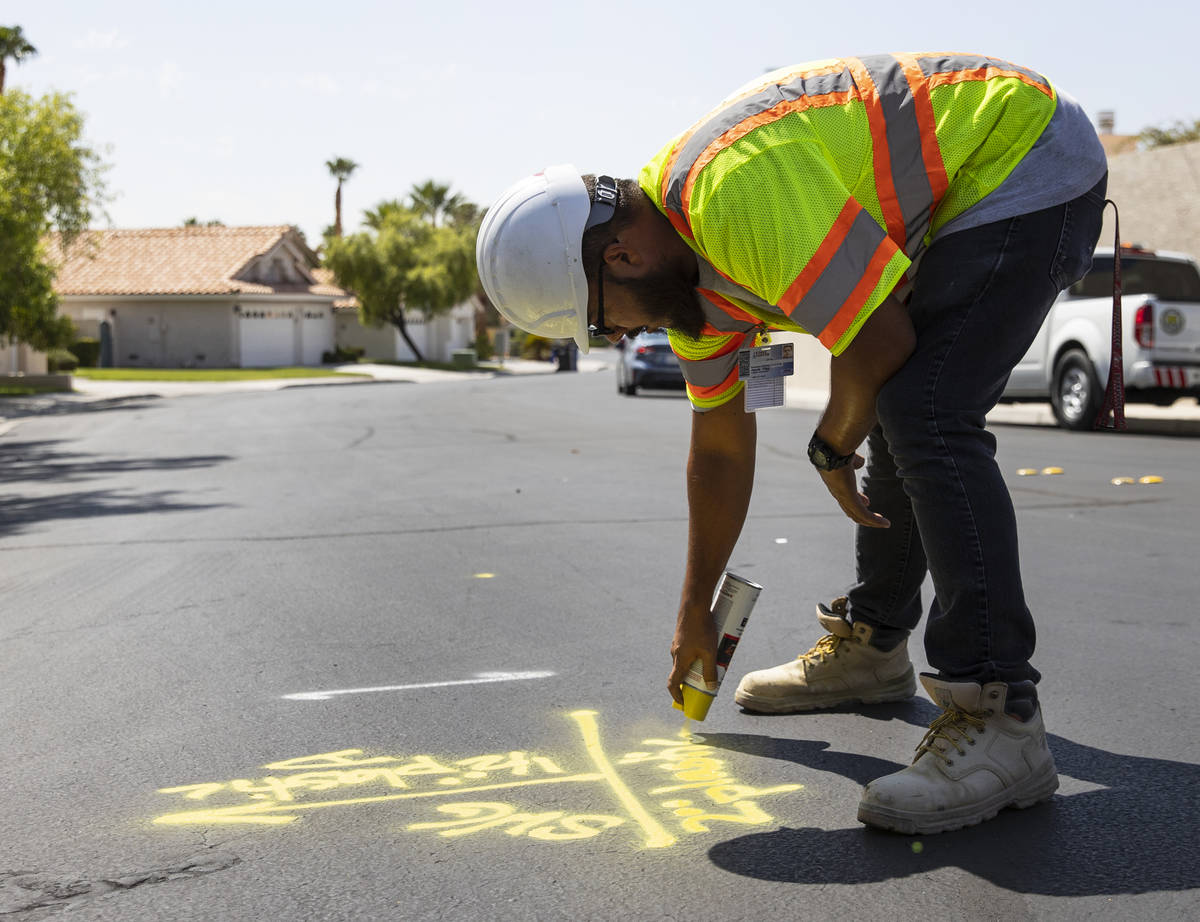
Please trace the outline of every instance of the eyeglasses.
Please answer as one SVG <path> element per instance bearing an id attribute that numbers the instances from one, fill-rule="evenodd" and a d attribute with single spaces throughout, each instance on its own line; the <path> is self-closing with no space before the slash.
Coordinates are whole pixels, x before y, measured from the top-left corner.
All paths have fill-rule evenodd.
<path id="1" fill-rule="evenodd" d="M 606 223 L 612 219 L 618 202 L 619 192 L 617 183 L 611 176 L 604 175 L 597 177 L 594 192 L 594 199 L 584 228 L 584 232 L 596 226 Z M 616 331 L 606 325 L 604 319 L 603 276 L 604 264 L 601 259 L 597 273 L 597 314 L 595 323 L 588 323 L 589 334 L 597 336 L 611 336 Z"/>
<path id="2" fill-rule="evenodd" d="M 617 332 L 605 324 L 604 315 L 604 302 L 603 287 L 604 263 L 600 262 L 597 273 L 597 310 L 595 323 L 590 323 L 588 329 L 591 336 L 608 336 Z"/>

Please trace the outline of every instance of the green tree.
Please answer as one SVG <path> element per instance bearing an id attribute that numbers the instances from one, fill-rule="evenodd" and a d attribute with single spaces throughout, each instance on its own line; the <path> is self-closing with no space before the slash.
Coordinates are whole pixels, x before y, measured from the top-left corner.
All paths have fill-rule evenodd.
<path id="1" fill-rule="evenodd" d="M 479 209 L 457 210 L 460 216 L 468 214 L 474 219 L 466 222 L 444 213 L 445 199 L 456 198 L 460 207 L 466 203 L 459 197 L 446 196 L 440 209 L 431 210 L 426 202 L 417 199 L 415 186 L 410 202 L 384 201 L 365 214 L 366 231 L 329 241 L 324 264 L 333 271 L 338 284 L 354 291 L 360 301 L 360 320 L 375 327 L 387 323 L 394 325 L 419 361 L 425 359 L 408 332 L 406 311 L 413 310 L 428 318 L 444 312 L 471 296 L 478 287 L 474 251 Z"/>
<path id="2" fill-rule="evenodd" d="M 6 62 L 10 57 L 14 63 L 19 63 L 26 58 L 37 55 L 37 50 L 24 36 L 20 25 L 11 27 L 0 27 L 0 94 L 3 94 L 6 74 Z"/>
<path id="3" fill-rule="evenodd" d="M 104 199 L 103 166 L 97 153 L 82 141 L 83 118 L 66 95 L 52 94 L 36 99 L 18 90 L 0 96 L 0 337 L 21 340 L 43 351 L 65 345 L 71 338 L 70 320 L 57 315 L 57 300 L 52 287 L 54 273 L 45 241 L 50 232 L 58 231 L 58 244 L 64 253 L 89 225 Z"/>
<path id="4" fill-rule="evenodd" d="M 326 166 L 337 183 L 335 195 L 335 222 L 333 226 L 333 237 L 341 238 L 343 232 L 342 221 L 342 184 L 360 166 L 355 162 L 346 158 L 336 158 L 326 162 Z"/>
<path id="5" fill-rule="evenodd" d="M 1150 127 L 1143 130 L 1139 135 L 1139 140 L 1148 148 L 1154 148 L 1200 140 L 1200 120 L 1195 120 L 1190 124 L 1180 121 L 1175 121 L 1171 126 Z"/>
<path id="6" fill-rule="evenodd" d="M 440 184 L 431 179 L 419 184 L 414 185 L 410 193 L 411 206 L 423 217 L 437 226 L 456 219 L 465 208 L 470 212 L 478 212 L 477 206 L 464 199 L 460 194 L 451 192 L 450 186 Z"/>

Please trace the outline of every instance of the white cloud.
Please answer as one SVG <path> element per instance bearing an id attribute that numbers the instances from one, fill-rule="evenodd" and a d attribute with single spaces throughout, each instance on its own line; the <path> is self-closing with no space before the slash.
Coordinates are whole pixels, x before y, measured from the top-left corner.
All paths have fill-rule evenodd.
<path id="1" fill-rule="evenodd" d="M 75 39 L 72 43 L 74 48 L 82 50 L 94 50 L 103 51 L 120 50 L 128 47 L 130 41 L 115 30 L 100 32 L 102 31 L 90 30 L 84 38 Z"/>
<path id="2" fill-rule="evenodd" d="M 213 157 L 220 160 L 229 160 L 233 158 L 236 146 L 236 138 L 231 134 L 222 134 L 211 138 L 212 147 L 211 149 Z"/>
<path id="3" fill-rule="evenodd" d="M 330 97 L 338 95 L 340 88 L 336 80 L 329 73 L 319 72 L 301 75 L 298 80 L 298 85 L 302 89 L 314 92 L 324 97 Z"/>
<path id="4" fill-rule="evenodd" d="M 157 77 L 159 94 L 162 98 L 170 98 L 182 84 L 182 73 L 176 63 L 172 60 L 167 60 L 160 66 Z"/>

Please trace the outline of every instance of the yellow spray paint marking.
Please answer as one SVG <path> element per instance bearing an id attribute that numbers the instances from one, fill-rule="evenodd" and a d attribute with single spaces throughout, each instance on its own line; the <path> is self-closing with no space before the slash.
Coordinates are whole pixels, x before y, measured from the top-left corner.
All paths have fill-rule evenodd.
<path id="1" fill-rule="evenodd" d="M 1017 470 L 1017 475 L 1022 477 L 1029 476 L 1035 476 L 1040 472 L 1035 468 L 1022 468 Z"/>
<path id="2" fill-rule="evenodd" d="M 446 761 L 430 755 L 366 756 L 361 749 L 347 749 L 267 763 L 268 776 L 161 788 L 159 792 L 201 802 L 203 807 L 159 815 L 153 822 L 160 825 L 254 824 L 275 826 L 293 823 L 306 811 L 408 802 L 418 805 L 441 799 L 434 809 L 443 818 L 408 823 L 404 829 L 416 832 L 432 831 L 442 837 L 462 837 L 489 830 L 543 842 L 564 842 L 589 839 L 620 827 L 636 828 L 640 847 L 663 848 L 678 843 L 680 835 L 710 832 L 714 824 L 767 825 L 774 821 L 759 805 L 760 798 L 802 790 L 803 784 L 787 784 L 757 788 L 738 782 L 711 749 L 693 741 L 686 729 L 675 739 L 642 739 L 643 749 L 610 759 L 602 745 L 596 711 L 578 710 L 567 715 L 575 724 L 586 755 L 585 771 L 567 771 L 556 759 L 519 750 Z M 583 785 L 606 788 L 620 809 L 615 813 L 575 812 L 562 808 L 526 812 L 511 802 L 476 798 L 518 794 L 539 786 L 555 786 L 550 790 L 567 791 Z M 654 772 L 659 781 L 647 783 L 646 771 Z"/>
<path id="3" fill-rule="evenodd" d="M 491 579 L 495 577 L 495 574 L 491 573 L 484 572 L 482 573 L 476 573 L 473 578 L 478 579 Z"/>
<path id="4" fill-rule="evenodd" d="M 1162 477 L 1157 475 L 1146 475 L 1139 478 L 1138 483 L 1145 485 L 1159 484 L 1164 482 Z"/>
<path id="5" fill-rule="evenodd" d="M 1111 479 L 1111 484 L 1117 486 L 1133 484 L 1135 482 L 1132 477 L 1120 476 Z"/>
<path id="6" fill-rule="evenodd" d="M 593 762 L 607 781 L 621 803 L 641 826 L 647 837 L 646 847 L 662 847 L 674 844 L 675 838 L 653 819 L 613 769 L 601 747 L 597 725 L 595 720 L 596 712 L 582 710 L 573 712 L 569 715 L 577 722 L 581 731 L 585 747 Z"/>
<path id="7" fill-rule="evenodd" d="M 1041 473 L 1044 475 L 1061 475 L 1065 472 L 1061 467 L 1053 466 L 1043 467 Z"/>

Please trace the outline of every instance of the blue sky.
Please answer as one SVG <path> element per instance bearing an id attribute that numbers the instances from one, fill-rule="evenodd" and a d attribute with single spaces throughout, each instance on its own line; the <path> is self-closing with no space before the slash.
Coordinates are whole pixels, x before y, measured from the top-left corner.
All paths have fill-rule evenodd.
<path id="1" fill-rule="evenodd" d="M 71 92 L 87 119 L 87 135 L 111 163 L 109 216 L 114 227 L 176 226 L 189 216 L 235 224 L 297 223 L 314 245 L 332 218 L 334 185 L 323 163 L 341 155 L 361 164 L 343 191 L 346 229 L 357 228 L 363 211 L 432 177 L 484 205 L 517 178 L 556 161 L 630 177 L 665 142 L 740 84 L 773 67 L 826 57 L 893 51 L 971 51 L 1004 57 L 1037 69 L 1080 100 L 1090 115 L 1114 109 L 1117 133 L 1135 133 L 1148 125 L 1200 118 L 1194 61 L 1200 16 L 1194 3 L 1050 0 L 1040 3 L 769 3 L 758 0 L 609 2 L 601 4 L 445 0 L 331 3 L 215 0 L 187 5 L 143 0 L 11 0 L 0 7 L 0 25 L 20 25 L 40 55 L 9 70 L 8 84 L 38 94 L 54 89 Z"/>

